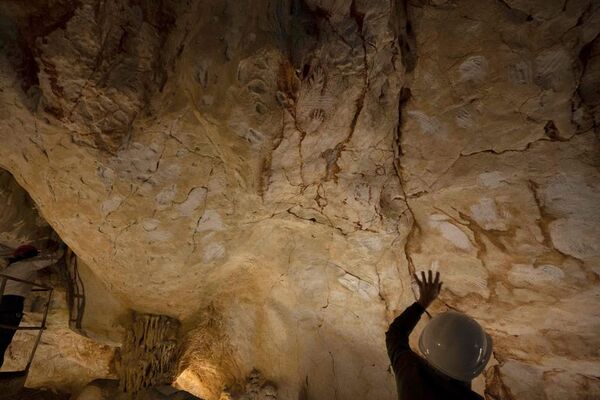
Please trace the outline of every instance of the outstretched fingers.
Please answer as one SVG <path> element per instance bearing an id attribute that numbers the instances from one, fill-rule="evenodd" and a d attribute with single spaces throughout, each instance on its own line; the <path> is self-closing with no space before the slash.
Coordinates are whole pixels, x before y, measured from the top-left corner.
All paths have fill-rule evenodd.
<path id="1" fill-rule="evenodd" d="M 427 281 L 426 276 L 424 271 L 421 271 L 421 283 L 424 285 L 428 284 L 427 283 Z"/>
<path id="2" fill-rule="evenodd" d="M 413 278 L 414 278 L 416 282 L 420 289 L 422 287 L 423 283 L 419 278 L 419 277 L 417 273 L 416 272 L 413 276 Z"/>
<path id="3" fill-rule="evenodd" d="M 441 291 L 442 283 L 440 280 L 440 273 L 436 272 L 434 277 L 433 272 L 430 270 L 426 272 L 421 270 L 419 278 L 419 273 L 414 273 L 414 278 L 416 282 L 420 289 L 429 288 L 437 292 Z"/>

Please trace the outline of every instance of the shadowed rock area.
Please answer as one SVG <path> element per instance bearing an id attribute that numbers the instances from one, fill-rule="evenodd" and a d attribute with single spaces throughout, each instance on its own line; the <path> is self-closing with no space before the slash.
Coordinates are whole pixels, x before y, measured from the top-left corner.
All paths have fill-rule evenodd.
<path id="1" fill-rule="evenodd" d="M 102 341 L 94 341 L 87 338 L 71 329 L 68 295 L 68 285 L 62 272 L 65 267 L 62 261 L 51 267 L 43 270 L 38 275 L 38 282 L 53 289 L 46 328 L 35 355 L 27 381 L 28 386 L 44 389 L 38 392 L 33 389 L 14 395 L 15 399 L 39 399 L 69 398 L 68 392 L 77 390 L 95 378 L 115 375 L 112 365 L 115 350 L 113 342 L 111 347 Z M 32 200 L 8 172 L 0 169 L 0 234 L 2 246 L 0 250 L 0 273 L 3 273 L 5 257 L 12 249 L 23 243 L 31 243 L 43 251 L 54 241 L 61 240 L 39 213 Z M 38 331 L 23 330 L 16 333 L 5 355 L 2 372 L 24 370 L 34 346 Z M 102 286 L 89 272 L 86 278 L 90 292 L 99 297 L 88 304 L 88 313 L 84 321 L 86 326 L 93 325 L 85 336 L 90 336 L 96 331 L 105 327 L 110 318 L 97 317 L 96 311 L 99 300 L 103 303 L 102 308 L 117 314 L 111 304 L 111 299 L 98 289 L 94 290 L 93 285 Z M 32 292 L 27 298 L 24 309 L 24 316 L 21 326 L 40 326 L 49 292 Z M 0 398 L 5 398 L 10 392 L 8 387 L 18 387 L 18 381 L 6 380 L 0 372 Z M 102 338 L 108 337 L 100 331 Z"/>
<path id="2" fill-rule="evenodd" d="M 89 309 L 76 336 L 103 348 L 103 356 L 122 345 L 132 312 L 165 316 L 180 321 L 176 386 L 204 399 L 393 399 L 397 398 L 383 336 L 393 318 L 415 300 L 413 273 L 430 268 L 441 272 L 445 287 L 430 313 L 453 309 L 469 313 L 491 334 L 495 347 L 493 361 L 473 387 L 488 399 L 590 399 L 600 397 L 600 127 L 600 3 L 594 0 L 321 0 L 189 1 L 5 0 L 0 3 L 0 163 L 30 195 L 45 220 L 74 253 L 88 287 Z M 76 393 L 94 379 L 114 379 L 114 371 L 101 365 L 82 378 L 28 381 L 28 387 Z M 23 217 L 13 201 L 3 202 L 0 222 L 22 220 L 39 229 L 33 214 Z M 13 224 L 9 233 L 0 232 L 2 244 L 13 248 L 32 231 Z M 75 343 L 48 341 L 50 352 L 72 354 Z M 67 305 L 61 319 L 49 319 L 68 330 Z M 81 359 L 89 365 L 98 360 L 98 353 L 90 352 Z M 9 184 L 0 173 L 0 201 Z M 428 320 L 424 316 L 412 339 Z"/>

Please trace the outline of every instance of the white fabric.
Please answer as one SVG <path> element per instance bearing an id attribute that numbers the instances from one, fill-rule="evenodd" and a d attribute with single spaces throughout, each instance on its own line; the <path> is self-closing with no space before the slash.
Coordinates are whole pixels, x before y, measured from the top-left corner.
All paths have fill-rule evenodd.
<path id="1" fill-rule="evenodd" d="M 12 263 L 5 268 L 0 270 L 0 274 L 23 280 L 32 282 L 36 280 L 38 270 L 45 268 L 55 263 L 61 255 L 54 254 L 41 254 L 41 255 L 28 259 Z M 5 289 L 3 295 L 15 295 L 25 297 L 29 294 L 32 285 L 30 284 L 7 279 Z"/>

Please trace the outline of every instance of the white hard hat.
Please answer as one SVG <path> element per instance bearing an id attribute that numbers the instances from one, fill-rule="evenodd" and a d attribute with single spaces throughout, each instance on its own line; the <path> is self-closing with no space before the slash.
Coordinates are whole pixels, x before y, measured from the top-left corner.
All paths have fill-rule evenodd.
<path id="1" fill-rule="evenodd" d="M 491 338 L 476 321 L 465 314 L 453 311 L 449 311 L 433 318 L 426 326 L 420 335 L 419 347 L 425 358 L 432 366 L 446 375 L 460 381 L 469 382 L 483 371 L 491 356 L 492 350 L 492 342 Z"/>

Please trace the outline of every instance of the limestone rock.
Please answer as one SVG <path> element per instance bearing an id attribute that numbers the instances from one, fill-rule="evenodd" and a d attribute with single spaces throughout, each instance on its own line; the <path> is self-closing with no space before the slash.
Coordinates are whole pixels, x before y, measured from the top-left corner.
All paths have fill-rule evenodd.
<path id="1" fill-rule="evenodd" d="M 70 317 L 66 297 L 66 289 L 60 273 L 61 266 L 54 266 L 49 270 L 40 271 L 38 282 L 46 286 L 54 288 L 52 295 L 46 327 L 32 363 L 27 379 L 22 382 L 28 387 L 41 387 L 46 391 L 37 392 L 28 390 L 17 395 L 17 398 L 52 398 L 54 392 L 63 393 L 78 390 L 92 379 L 111 377 L 115 375 L 112 365 L 115 348 L 86 338 L 72 331 L 69 322 Z M 24 243 L 33 243 L 43 250 L 48 240 L 57 239 L 56 234 L 34 207 L 32 200 L 7 171 L 0 170 L 0 224 L 1 240 L 7 250 Z M 32 352 L 38 331 L 22 330 L 16 333 L 5 355 L 2 371 L 20 371 L 24 369 Z M 32 292 L 26 300 L 22 326 L 40 326 L 49 292 Z M 84 325 L 95 330 L 103 320 L 93 313 L 88 312 Z M 112 299 L 97 289 L 94 293 L 103 294 L 104 310 L 116 310 L 106 307 Z M 85 278 L 86 283 L 96 282 L 89 273 Z M 94 300 L 87 307 L 94 311 Z M 2 385 L 3 395 L 7 394 L 6 387 Z"/>
<path id="2" fill-rule="evenodd" d="M 43 243 L 43 241 L 53 237 L 53 230 L 43 218 L 38 214 L 33 203 L 27 194 L 16 182 L 10 173 L 0 169 L 0 204 L 2 207 L 2 212 L 0 215 L 0 243 L 2 243 L 1 254 L 3 258 L 10 255 L 11 251 L 18 246 L 25 243 L 32 242 Z"/>
<path id="3" fill-rule="evenodd" d="M 74 2 L 39 0 L 26 7 L 13 0 L 1 3 L 0 110 L 0 162 L 29 193 L 52 227 L 124 306 L 140 312 L 169 315 L 180 320 L 189 337 L 177 383 L 200 397 L 218 399 L 224 388 L 242 382 L 255 367 L 277 385 L 278 399 L 394 399 L 395 391 L 384 344 L 384 332 L 395 315 L 414 300 L 411 275 L 420 269 L 438 269 L 445 278 L 445 290 L 432 312 L 453 308 L 472 314 L 493 335 L 497 363 L 485 373 L 488 399 L 574 399 L 597 396 L 600 372 L 598 291 L 600 251 L 600 145 L 598 137 L 598 63 L 599 3 L 593 0 L 551 1 L 489 0 L 411 1 L 312 0 L 104 2 L 89 0 Z"/>

